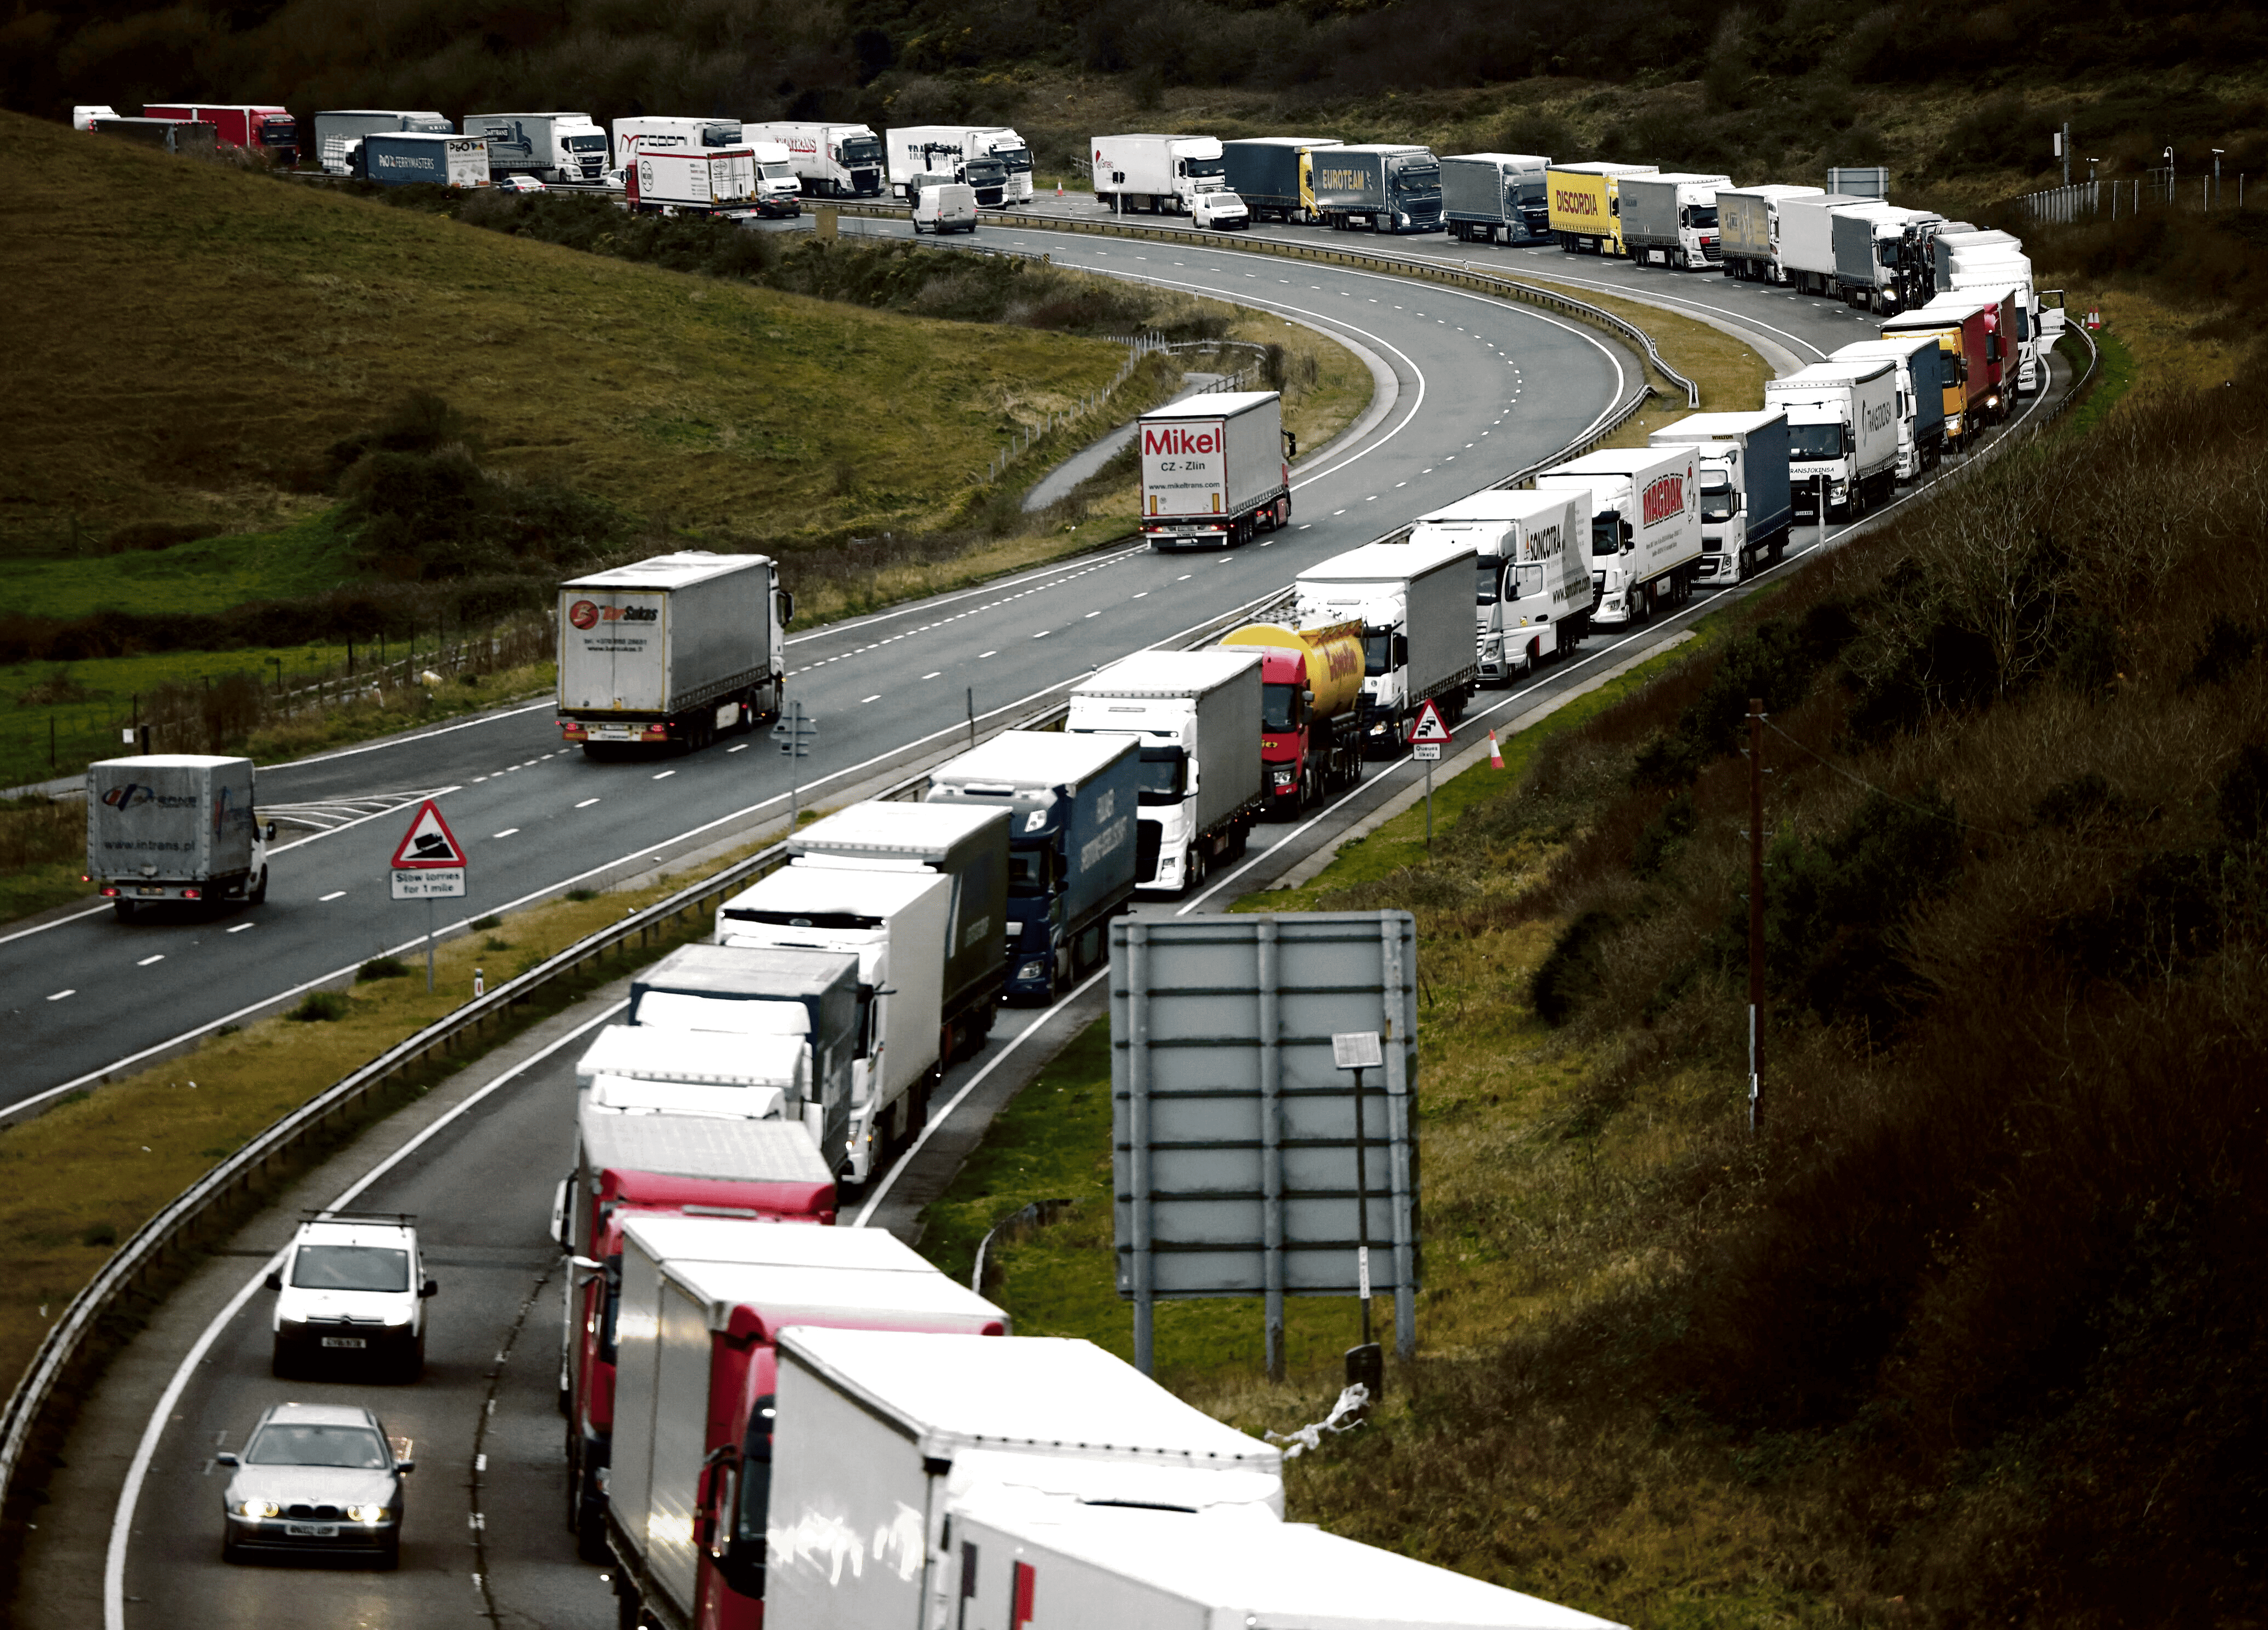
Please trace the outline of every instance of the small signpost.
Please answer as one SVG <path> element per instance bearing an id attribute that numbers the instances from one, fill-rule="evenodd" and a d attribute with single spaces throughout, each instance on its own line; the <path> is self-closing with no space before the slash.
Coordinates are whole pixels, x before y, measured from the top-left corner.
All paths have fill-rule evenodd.
<path id="1" fill-rule="evenodd" d="M 1367 1398 L 1373 1403 L 1381 1397 L 1383 1376 L 1382 1349 L 1373 1339 L 1372 1317 L 1371 1243 L 1367 1177 L 1367 1140 L 1364 1124 L 1363 1072 L 1367 1068 L 1382 1068 L 1384 1059 L 1381 1032 L 1332 1033 L 1331 1042 L 1335 1068 L 1353 1073 L 1355 1194 L 1358 1225 L 1358 1291 L 1360 1310 L 1360 1344 L 1344 1355 L 1347 1384 L 1362 1384 L 1367 1389 Z"/>
<path id="2" fill-rule="evenodd" d="M 791 815 L 787 829 L 790 837 L 796 832 L 799 818 L 799 783 L 794 760 L 809 756 L 820 721 L 805 714 L 800 700 L 791 702 L 783 716 L 775 723 L 771 734 L 782 755 L 791 757 Z"/>
<path id="3" fill-rule="evenodd" d="M 1454 739 L 1433 701 L 1430 698 L 1422 702 L 1406 738 L 1411 748 L 1414 758 L 1425 764 L 1426 800 L 1425 842 L 1429 859 L 1432 832 L 1432 765 L 1441 759 L 1444 747 Z"/>
<path id="4" fill-rule="evenodd" d="M 390 861 L 392 897 L 396 901 L 423 899 L 427 903 L 426 963 L 429 992 L 434 988 L 434 900 L 442 897 L 463 897 L 466 893 L 466 854 L 432 800 L 425 800 Z"/>

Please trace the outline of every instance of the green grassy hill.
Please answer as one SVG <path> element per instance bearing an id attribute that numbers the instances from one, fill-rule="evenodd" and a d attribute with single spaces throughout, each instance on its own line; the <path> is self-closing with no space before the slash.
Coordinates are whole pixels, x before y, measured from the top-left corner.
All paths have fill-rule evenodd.
<path id="1" fill-rule="evenodd" d="M 276 530 L 321 506 L 329 446 L 374 424 L 411 392 L 434 391 L 476 424 L 490 469 L 589 494 L 638 516 L 771 538 L 918 527 L 946 513 L 992 453 L 1012 406 L 1063 407 L 1115 372 L 1124 353 L 1108 343 L 902 317 L 623 263 L 216 165 L 192 163 L 11 114 L 0 114 L 0 279 L 11 291 L 11 393 L 38 428 L 0 445 L 0 552 L 77 554 L 127 527 L 173 522 L 232 531 Z"/>

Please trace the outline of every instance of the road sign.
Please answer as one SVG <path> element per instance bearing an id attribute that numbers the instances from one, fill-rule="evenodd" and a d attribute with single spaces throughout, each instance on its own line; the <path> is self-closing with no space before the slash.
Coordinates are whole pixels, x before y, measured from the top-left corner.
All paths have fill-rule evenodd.
<path id="1" fill-rule="evenodd" d="M 1416 760 L 1426 762 L 1438 762 L 1442 758 L 1442 743 L 1436 741 L 1419 741 L 1412 745 L 1412 754 Z"/>
<path id="2" fill-rule="evenodd" d="M 1412 744 L 1430 742 L 1447 743 L 1453 740 L 1452 734 L 1433 701 L 1429 698 L 1421 703 L 1419 709 L 1412 722 L 1406 740 Z"/>
<path id="3" fill-rule="evenodd" d="M 433 800 L 425 800 L 391 860 L 391 893 L 395 901 L 464 896 L 466 893 L 466 857 L 461 845 L 454 837 Z"/>

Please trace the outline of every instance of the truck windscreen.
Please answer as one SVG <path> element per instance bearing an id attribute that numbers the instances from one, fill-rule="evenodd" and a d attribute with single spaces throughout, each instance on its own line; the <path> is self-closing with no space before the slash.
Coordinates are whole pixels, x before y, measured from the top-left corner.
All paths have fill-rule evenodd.
<path id="1" fill-rule="evenodd" d="M 1681 212 L 1684 225 L 1696 229 L 1714 230 L 1719 225 L 1719 212 L 1717 206 L 1691 205 L 1684 208 Z"/>
<path id="2" fill-rule="evenodd" d="M 996 159 L 969 160 L 963 167 L 962 181 L 973 187 L 998 187 L 1005 184 L 1006 167 Z"/>
<path id="3" fill-rule="evenodd" d="M 1476 560 L 1476 604 L 1485 606 L 1498 603 L 1502 563 L 1493 557 L 1482 557 Z"/>
<path id="4" fill-rule="evenodd" d="M 841 144 L 840 161 L 847 166 L 881 164 L 883 155 L 881 144 L 878 139 L 871 137 L 851 137 Z"/>
<path id="5" fill-rule="evenodd" d="M 991 155 L 1001 161 L 1008 173 L 1028 173 L 1035 167 L 1029 148 L 1020 147 L 995 148 Z"/>
<path id="6" fill-rule="evenodd" d="M 1180 747 L 1155 747 L 1145 745 L 1140 750 L 1138 802 L 1146 805 L 1178 804 L 1186 795 L 1186 756 Z"/>
<path id="7" fill-rule="evenodd" d="M 1366 676 L 1375 677 L 1391 673 L 1394 667 L 1393 653 L 1394 639 L 1390 632 L 1366 631 L 1364 637 L 1365 665 Z"/>
<path id="8" fill-rule="evenodd" d="M 1054 852 L 1051 843 L 1013 847 L 1011 852 L 1008 891 L 1012 896 L 1027 897 L 1042 896 L 1049 892 L 1054 874 Z"/>
<path id="9" fill-rule="evenodd" d="M 1406 193 L 1438 192 L 1440 186 L 1440 172 L 1437 163 L 1427 161 L 1398 161 L 1392 168 L 1392 183 L 1396 191 Z"/>
<path id="10" fill-rule="evenodd" d="M 1263 688 L 1263 731 L 1281 732 L 1297 728 L 1300 721 L 1298 687 L 1288 683 L 1265 683 Z"/>
<path id="11" fill-rule="evenodd" d="M 1850 452 L 1850 440 L 1847 427 L 1839 422 L 1790 424 L 1790 456 L 1792 460 L 1821 460 L 1839 458 Z"/>
<path id="12" fill-rule="evenodd" d="M 263 122 L 261 137 L 263 144 L 271 146 L 287 146 L 297 145 L 296 126 L 292 119 L 269 115 Z"/>
<path id="13" fill-rule="evenodd" d="M 572 136 L 564 138 L 564 144 L 569 151 L 578 153 L 606 151 L 607 138 L 602 135 Z"/>
<path id="14" fill-rule="evenodd" d="M 1734 495 L 1729 484 L 1705 484 L 1701 490 L 1701 518 L 1705 522 L 1721 522 L 1729 520 L 1735 512 Z"/>

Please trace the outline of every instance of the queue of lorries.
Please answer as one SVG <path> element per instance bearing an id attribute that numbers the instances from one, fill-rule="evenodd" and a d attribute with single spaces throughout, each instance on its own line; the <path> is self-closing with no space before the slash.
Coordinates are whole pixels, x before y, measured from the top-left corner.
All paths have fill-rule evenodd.
<path id="1" fill-rule="evenodd" d="M 475 113 L 456 124 L 437 111 L 386 109 L 329 110 L 314 114 L 306 136 L 291 110 L 278 105 L 147 104 L 140 116 L 124 117 L 107 106 L 80 106 L 72 115 L 78 129 L 127 136 L 180 151 L 184 129 L 198 135 L 209 152 L 217 144 L 249 150 L 286 170 L 310 160 L 326 173 L 386 185 L 434 184 L 457 188 L 582 186 L 619 190 L 635 210 L 738 218 L 797 215 L 806 198 L 897 197 L 919 204 L 924 188 L 968 187 L 967 212 L 949 214 L 946 231 L 974 226 L 973 209 L 1027 203 L 1032 195 L 1032 153 L 1015 129 L 998 126 L 929 126 L 891 129 L 880 136 L 865 124 L 785 121 L 745 122 L 730 117 L 625 116 L 605 128 L 581 112 Z"/>

